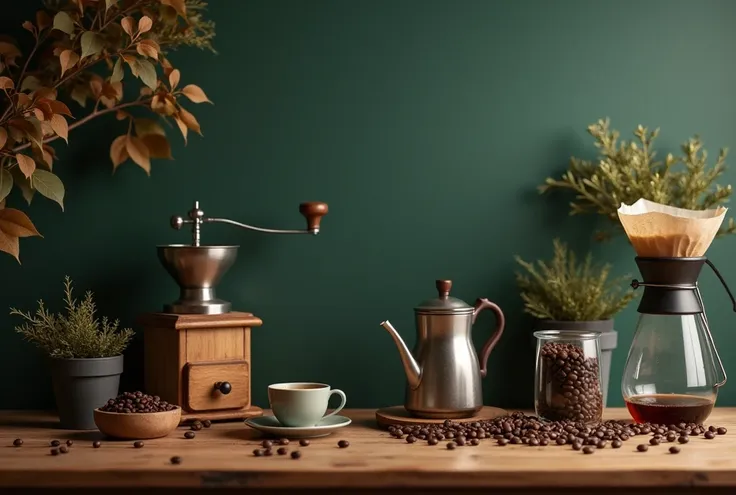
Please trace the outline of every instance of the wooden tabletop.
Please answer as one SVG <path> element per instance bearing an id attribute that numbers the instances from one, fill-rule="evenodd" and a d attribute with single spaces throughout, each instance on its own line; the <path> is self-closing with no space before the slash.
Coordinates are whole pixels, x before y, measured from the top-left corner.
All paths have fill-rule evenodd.
<path id="1" fill-rule="evenodd" d="M 384 493 L 398 487 L 418 489 L 431 488 L 451 489 L 455 494 L 462 489 L 518 488 L 532 494 L 536 490 L 565 489 L 565 493 L 576 493 L 575 488 L 583 490 L 629 487 L 626 494 L 649 487 L 647 493 L 660 493 L 652 488 L 667 488 L 667 494 L 691 488 L 721 488 L 726 493 L 736 493 L 736 408 L 716 408 L 707 423 L 727 427 L 732 433 L 709 440 L 695 436 L 675 455 L 668 453 L 668 444 L 650 448 L 646 453 L 636 452 L 636 445 L 648 441 L 645 437 L 631 439 L 617 450 L 607 447 L 587 456 L 566 446 L 533 447 L 524 445 L 497 446 L 493 440 L 483 440 L 480 445 L 447 450 L 444 445 L 430 446 L 425 442 L 410 444 L 392 437 L 377 427 L 373 410 L 345 410 L 341 413 L 353 419 L 353 424 L 326 438 L 313 439 L 309 447 L 301 447 L 302 459 L 294 460 L 289 456 L 255 457 L 252 452 L 264 437 L 241 422 L 219 423 L 195 433 L 197 437 L 190 440 L 183 438 L 184 426 L 164 439 L 146 441 L 143 448 L 135 449 L 132 441 L 115 441 L 104 438 L 99 432 L 79 432 L 57 429 L 51 416 L 25 412 L 0 412 L 0 493 L 11 487 L 54 487 L 97 488 L 101 487 L 174 489 L 235 487 L 248 488 L 248 494 L 259 488 L 313 488 L 324 494 L 327 489 L 379 489 Z M 73 439 L 70 454 L 50 456 L 49 441 Z M 609 409 L 605 419 L 629 419 L 625 409 Z M 351 443 L 347 449 L 338 448 L 337 442 L 344 439 Z M 172 456 L 181 456 L 180 466 L 169 463 Z M 12 447 L 15 438 L 23 439 L 22 447 Z M 92 447 L 93 440 L 102 440 L 99 450 Z M 299 448 L 293 440 L 288 449 Z"/>

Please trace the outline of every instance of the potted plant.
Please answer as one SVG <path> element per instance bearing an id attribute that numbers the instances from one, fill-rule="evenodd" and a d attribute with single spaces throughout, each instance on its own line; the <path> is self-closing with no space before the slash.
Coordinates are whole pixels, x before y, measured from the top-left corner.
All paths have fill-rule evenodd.
<path id="1" fill-rule="evenodd" d="M 110 321 L 107 317 L 97 318 L 92 292 L 88 291 L 82 301 L 73 298 L 71 279 L 67 276 L 64 281 L 66 314 L 52 314 L 40 299 L 35 315 L 12 308 L 10 314 L 22 317 L 25 321 L 14 330 L 45 352 L 49 359 L 55 398 L 62 428 L 87 430 L 96 428 L 92 410 L 105 404 L 107 400 L 118 395 L 119 382 L 123 369 L 123 352 L 133 336 L 133 330 L 126 328 L 118 331 L 119 321 Z"/>
<path id="2" fill-rule="evenodd" d="M 715 208 L 728 202 L 732 192 L 731 185 L 720 185 L 717 181 L 725 170 L 726 149 L 721 149 L 713 166 L 708 165 L 708 155 L 699 136 L 692 137 L 681 145 L 681 157 L 670 154 L 659 160 L 653 146 L 660 129 L 651 131 L 640 125 L 632 132 L 637 140 L 619 140 L 619 132 L 610 128 L 610 121 L 606 118 L 588 126 L 588 133 L 594 138 L 599 154 L 594 161 L 572 157 L 567 171 L 558 179 L 549 178 L 538 188 L 541 193 L 558 190 L 571 192 L 576 195 L 570 203 L 570 214 L 599 214 L 611 222 L 612 229 L 597 233 L 596 239 L 603 240 L 623 231 L 617 212 L 622 203 L 632 204 L 641 198 L 675 207 L 700 210 Z M 736 233 L 736 225 L 732 217 L 718 232 L 718 236 Z"/>
<path id="3" fill-rule="evenodd" d="M 593 266 L 592 254 L 588 253 L 584 261 L 579 263 L 574 252 L 557 238 L 553 242 L 554 253 L 552 259 L 548 261 L 539 260 L 535 263 L 527 262 L 516 255 L 515 260 L 525 271 L 516 273 L 516 280 L 521 292 L 525 312 L 536 317 L 536 329 L 587 331 L 600 332 L 602 385 L 603 389 L 603 403 L 605 407 L 609 381 L 612 352 L 617 347 L 617 333 L 614 329 L 613 317 L 627 306 L 636 295 L 634 291 L 625 289 L 630 277 L 609 280 L 611 265 Z"/>

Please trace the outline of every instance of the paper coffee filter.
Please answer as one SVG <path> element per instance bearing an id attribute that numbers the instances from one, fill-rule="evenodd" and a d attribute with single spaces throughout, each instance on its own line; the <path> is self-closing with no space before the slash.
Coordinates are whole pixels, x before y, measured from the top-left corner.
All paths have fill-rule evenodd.
<path id="1" fill-rule="evenodd" d="M 621 204 L 618 210 L 618 216 L 627 235 L 638 256 L 643 257 L 698 257 L 703 256 L 712 242 L 724 219 L 727 208 L 720 206 L 716 209 L 702 210 L 692 210 L 668 206 L 641 198 L 632 205 Z"/>

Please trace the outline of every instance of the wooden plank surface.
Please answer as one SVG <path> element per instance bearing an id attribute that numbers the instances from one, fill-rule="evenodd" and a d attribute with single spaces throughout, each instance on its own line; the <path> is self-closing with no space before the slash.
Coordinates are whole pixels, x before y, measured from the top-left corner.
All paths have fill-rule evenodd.
<path id="1" fill-rule="evenodd" d="M 310 446 L 302 448 L 303 457 L 297 461 L 285 456 L 255 457 L 252 452 L 264 437 L 240 422 L 220 423 L 196 433 L 196 438 L 189 440 L 183 438 L 184 426 L 164 439 L 145 441 L 145 448 L 135 449 L 131 441 L 113 441 L 105 439 L 97 432 L 76 432 L 57 429 L 51 416 L 18 412 L 0 412 L 0 492 L 5 487 L 125 487 L 216 488 L 220 487 L 341 489 L 374 488 L 436 489 L 487 488 L 544 489 L 557 488 L 668 487 L 677 493 L 688 487 L 736 489 L 736 408 L 716 408 L 707 423 L 728 427 L 729 434 L 710 440 L 693 437 L 677 456 L 668 453 L 668 444 L 650 448 L 646 453 L 638 453 L 635 447 L 649 437 L 636 437 L 617 450 L 607 447 L 588 456 L 565 446 L 531 447 L 526 445 L 498 447 L 493 440 L 483 440 L 479 446 L 464 446 L 452 451 L 422 442 L 411 444 L 392 438 L 375 424 L 374 410 L 344 410 L 354 423 L 327 438 L 313 439 Z M 56 456 L 49 455 L 49 442 L 53 439 L 75 441 L 68 454 Z M 607 410 L 606 419 L 628 419 L 625 409 Z M 345 449 L 337 448 L 337 441 L 349 439 L 351 446 Z M 172 465 L 169 461 L 172 456 L 182 456 L 182 465 Z M 22 438 L 25 444 L 18 448 L 12 446 L 14 438 Z M 100 439 L 103 447 L 93 450 L 91 442 Z M 293 440 L 288 449 L 298 448 Z"/>

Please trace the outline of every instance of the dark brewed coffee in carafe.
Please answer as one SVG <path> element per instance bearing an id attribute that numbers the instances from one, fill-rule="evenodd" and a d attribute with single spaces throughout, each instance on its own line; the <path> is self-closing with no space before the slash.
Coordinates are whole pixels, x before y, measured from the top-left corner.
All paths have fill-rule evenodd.
<path id="1" fill-rule="evenodd" d="M 708 418 L 715 404 L 714 400 L 704 397 L 680 394 L 652 394 L 631 397 L 625 401 L 628 410 L 635 422 L 640 423 L 651 423 L 669 425 L 683 423 L 702 423 Z"/>

